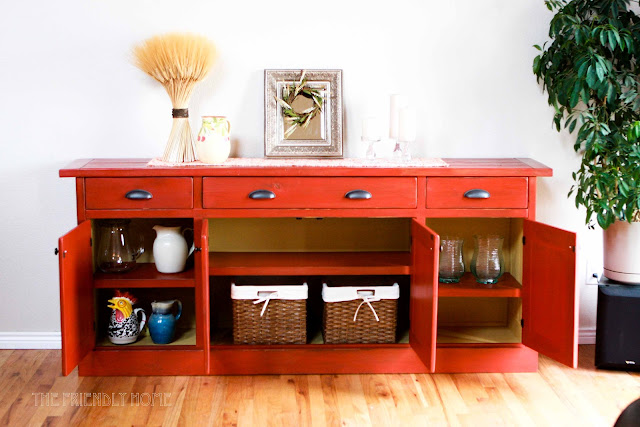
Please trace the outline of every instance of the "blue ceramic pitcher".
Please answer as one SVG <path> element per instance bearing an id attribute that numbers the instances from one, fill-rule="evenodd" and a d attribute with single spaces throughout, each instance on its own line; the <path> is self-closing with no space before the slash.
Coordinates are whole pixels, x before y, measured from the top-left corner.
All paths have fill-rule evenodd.
<path id="1" fill-rule="evenodd" d="M 182 303 L 178 300 L 169 300 L 167 301 L 155 301 L 151 303 L 152 309 L 152 314 L 147 324 L 152 340 L 156 344 L 168 344 L 173 341 L 175 335 L 176 323 L 179 318 L 180 318 L 182 310 Z M 178 304 L 177 312 L 174 316 L 172 312 L 173 307 L 176 302 Z"/>

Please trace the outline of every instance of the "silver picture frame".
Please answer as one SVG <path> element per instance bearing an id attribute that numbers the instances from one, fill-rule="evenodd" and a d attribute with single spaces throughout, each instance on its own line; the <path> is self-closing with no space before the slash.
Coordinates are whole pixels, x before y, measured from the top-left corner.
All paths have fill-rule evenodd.
<path id="1" fill-rule="evenodd" d="M 308 86 L 319 90 L 324 101 L 321 112 L 312 121 L 312 127 L 296 130 L 291 136 L 285 137 L 285 123 L 281 107 L 276 100 L 276 97 L 282 98 L 282 91 L 285 85 L 299 83 L 303 70 L 265 70 L 265 92 L 264 96 L 265 104 L 265 157 L 280 158 L 343 158 L 343 120 L 342 97 L 342 70 L 304 70 Z"/>

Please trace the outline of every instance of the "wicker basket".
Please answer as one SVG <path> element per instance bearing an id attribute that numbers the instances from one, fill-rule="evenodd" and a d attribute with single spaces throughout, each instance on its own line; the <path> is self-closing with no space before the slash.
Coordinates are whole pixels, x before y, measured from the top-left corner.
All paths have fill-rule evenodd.
<path id="1" fill-rule="evenodd" d="M 396 343 L 397 307 L 397 300 L 399 296 L 399 287 L 397 283 L 390 286 L 352 287 L 331 287 L 324 283 L 322 292 L 324 304 L 323 323 L 323 336 L 325 344 L 358 343 Z"/>
<path id="2" fill-rule="evenodd" d="M 306 326 L 306 305 L 308 293 L 308 288 L 306 282 L 302 285 L 264 286 L 238 286 L 232 283 L 231 290 L 231 296 L 233 304 L 233 330 L 234 344 L 305 344 L 307 335 Z"/>

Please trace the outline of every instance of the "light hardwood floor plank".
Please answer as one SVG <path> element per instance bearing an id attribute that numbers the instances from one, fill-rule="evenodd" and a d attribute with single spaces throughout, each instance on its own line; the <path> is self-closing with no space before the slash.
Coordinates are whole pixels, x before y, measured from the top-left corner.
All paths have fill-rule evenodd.
<path id="1" fill-rule="evenodd" d="M 49 375 L 42 373 L 38 375 L 38 370 L 46 358 L 49 352 L 45 350 L 34 350 L 30 351 L 14 351 L 7 359 L 5 363 L 4 368 L 0 373 L 0 420 L 12 418 L 12 412 L 16 411 L 23 401 L 29 402 L 33 392 L 38 392 L 42 389 L 37 382 L 37 377 L 35 383 L 31 381 L 33 376 L 42 376 L 45 383 L 53 380 L 53 378 L 49 379 Z"/>
<path id="2" fill-rule="evenodd" d="M 311 426 L 322 426 L 327 425 L 326 408 L 321 377 L 317 375 L 308 375 L 307 379 L 309 390 L 309 406 L 311 422 Z"/>
<path id="3" fill-rule="evenodd" d="M 452 426 L 460 426 L 459 415 L 463 415 L 468 413 L 468 409 L 460 393 L 456 386 L 452 375 L 446 374 L 435 374 L 433 377 L 436 388 L 440 397 L 440 401 L 443 407 L 448 424 Z"/>
<path id="4" fill-rule="evenodd" d="M 425 409 L 423 416 L 427 419 L 430 425 L 438 426 L 442 425 L 443 426 L 447 425 L 446 415 L 443 407 L 441 398 L 435 385 L 434 376 L 423 374 L 417 374 L 412 376 L 419 393 L 423 397 L 419 400 L 426 402 Z"/>
<path id="5" fill-rule="evenodd" d="M 14 394 L 15 398 L 12 404 L 8 405 L 6 411 L 0 414 L 0 425 L 13 425 L 18 422 L 31 419 L 35 414 L 38 408 L 35 404 L 36 400 L 40 401 L 52 388 L 57 375 L 57 369 L 59 366 L 59 359 L 54 352 L 44 353 L 46 355 L 29 380 L 21 387 L 15 386 Z M 9 400 L 11 395 L 5 396 Z"/>
<path id="6" fill-rule="evenodd" d="M 324 408 L 326 424 L 332 426 L 341 424 L 341 415 L 338 406 L 338 392 L 335 381 L 339 376 L 337 375 L 321 375 L 321 388 L 324 399 Z"/>
<path id="7" fill-rule="evenodd" d="M 187 397 L 187 390 L 189 382 L 189 377 L 179 376 L 181 377 L 175 377 L 172 394 L 175 394 L 175 399 L 172 400 L 172 404 L 168 408 L 165 414 L 165 417 L 162 424 L 164 426 L 171 426 L 169 427 L 177 426 L 181 420 L 181 416 L 184 403 Z M 184 418 L 189 417 L 186 413 Z"/>
<path id="8" fill-rule="evenodd" d="M 503 403 L 515 425 L 528 427 L 535 425 L 533 421 L 525 409 L 523 405 L 509 385 L 502 374 L 484 374 L 490 376 L 492 382 Z"/>
<path id="9" fill-rule="evenodd" d="M 13 354 L 14 350 L 0 350 L 0 369 L 3 370 L 4 370 L 4 365 L 7 359 Z"/>
<path id="10" fill-rule="evenodd" d="M 393 417 L 396 410 L 395 402 L 385 375 L 360 375 L 360 380 L 362 384 L 364 396 L 370 415 L 373 426 L 385 426 L 392 425 Z"/>

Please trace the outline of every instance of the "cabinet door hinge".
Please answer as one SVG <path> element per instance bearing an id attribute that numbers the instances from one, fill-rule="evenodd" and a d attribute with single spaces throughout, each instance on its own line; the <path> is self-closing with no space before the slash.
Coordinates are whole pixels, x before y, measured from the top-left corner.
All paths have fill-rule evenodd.
<path id="1" fill-rule="evenodd" d="M 525 245 L 526 243 L 526 238 L 524 235 L 522 238 L 522 244 Z"/>
<path id="2" fill-rule="evenodd" d="M 522 328 L 524 328 L 524 319 L 521 319 L 520 322 Z"/>

